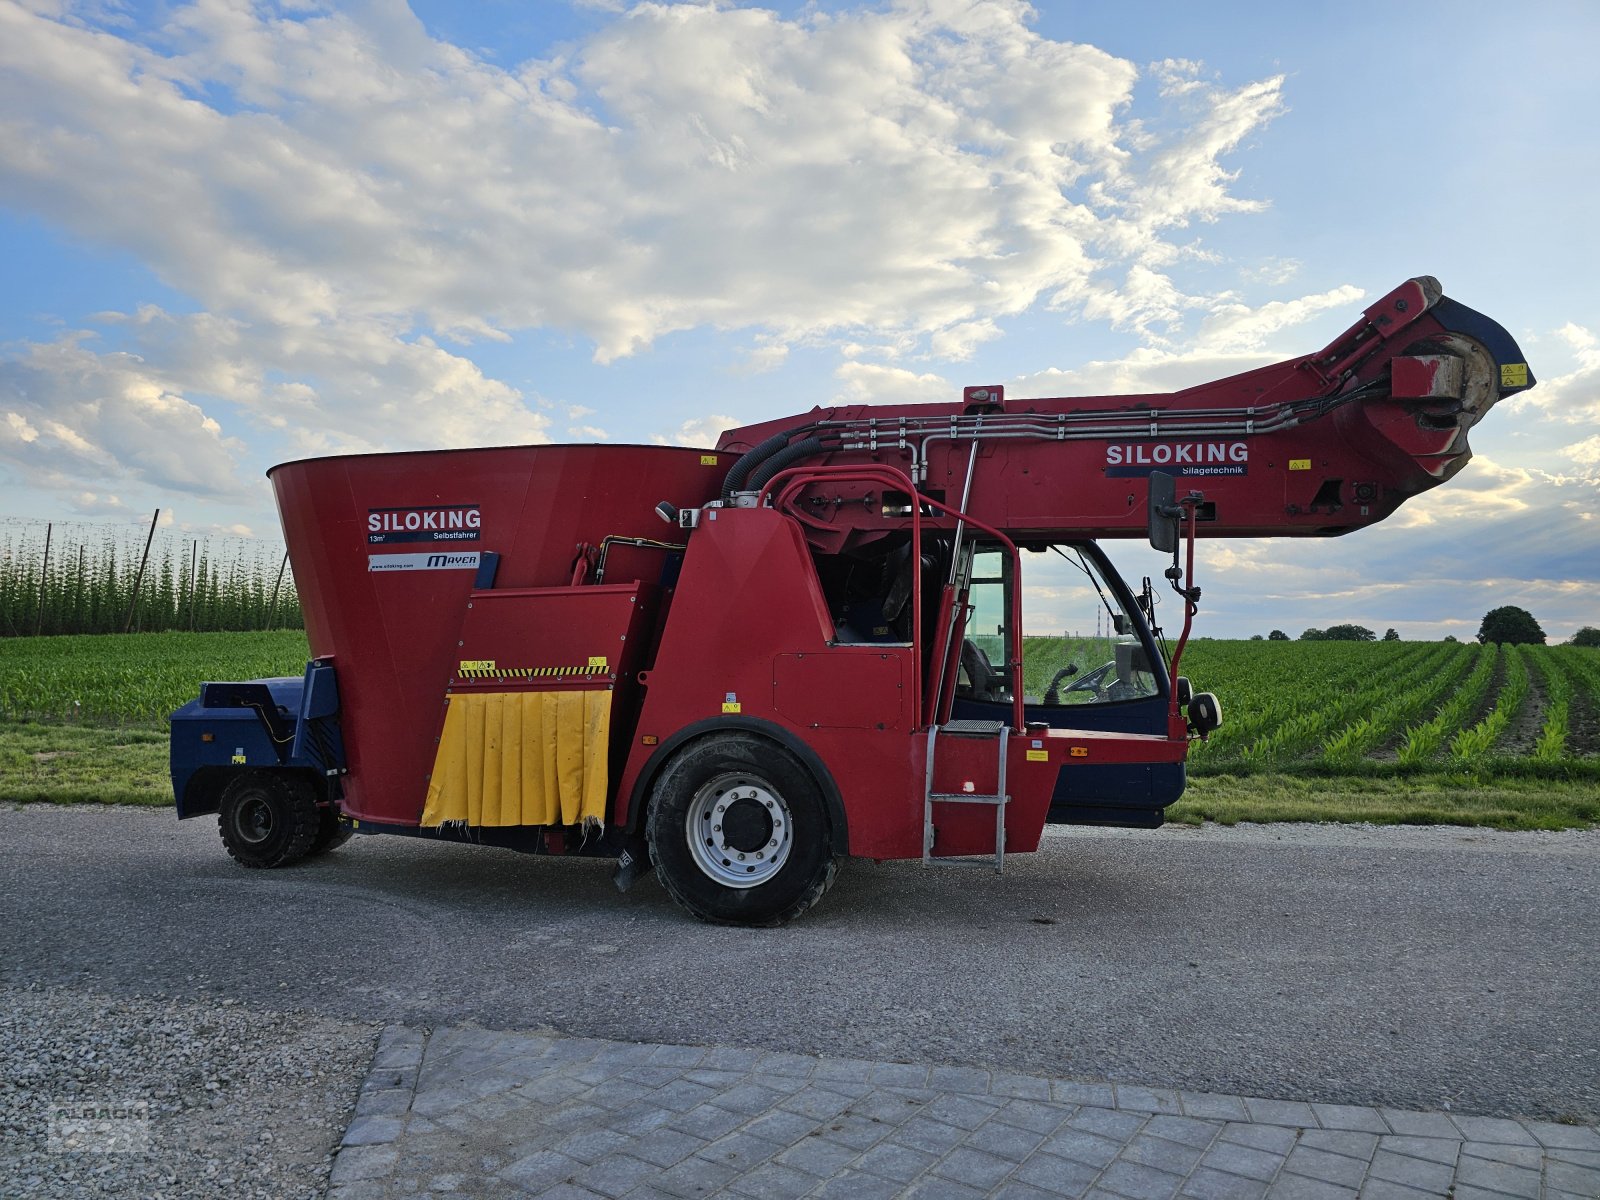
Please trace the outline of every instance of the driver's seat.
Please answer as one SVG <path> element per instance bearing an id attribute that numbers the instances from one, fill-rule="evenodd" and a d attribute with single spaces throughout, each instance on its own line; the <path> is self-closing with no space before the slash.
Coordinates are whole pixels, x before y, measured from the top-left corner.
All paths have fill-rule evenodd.
<path id="1" fill-rule="evenodd" d="M 960 658 L 961 669 L 966 673 L 971 690 L 970 699 L 981 701 L 995 702 L 1003 698 L 996 694 L 996 683 L 1003 683 L 984 650 L 968 637 L 963 642 Z"/>

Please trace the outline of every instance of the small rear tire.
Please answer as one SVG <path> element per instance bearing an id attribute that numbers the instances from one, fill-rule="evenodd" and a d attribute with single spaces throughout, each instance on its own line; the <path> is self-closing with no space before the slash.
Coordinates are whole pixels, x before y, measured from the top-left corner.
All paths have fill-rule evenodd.
<path id="1" fill-rule="evenodd" d="M 837 870 L 826 803 L 818 782 L 794 756 L 771 740 L 743 732 L 711 735 L 691 743 L 665 766 L 654 787 L 645 831 L 658 877 L 674 900 L 699 919 L 716 924 L 774 926 L 793 920 L 816 903 L 831 885 Z"/>
<path id="2" fill-rule="evenodd" d="M 286 866 L 305 857 L 315 843 L 322 823 L 312 787 L 304 780 L 278 772 L 256 771 L 239 775 L 223 790 L 219 812 L 219 833 L 230 856 L 241 865 L 250 868 L 273 868 Z"/>

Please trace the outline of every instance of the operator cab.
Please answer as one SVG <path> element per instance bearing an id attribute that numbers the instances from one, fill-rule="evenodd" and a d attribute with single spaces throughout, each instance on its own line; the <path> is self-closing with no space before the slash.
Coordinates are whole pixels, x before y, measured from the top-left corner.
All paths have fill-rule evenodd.
<path id="1" fill-rule="evenodd" d="M 1170 683 L 1164 661 L 1141 604 L 1094 542 L 1030 543 L 1022 553 L 1025 626 L 1020 639 L 1025 719 L 1059 728 L 1164 735 L 1167 731 Z M 1017 586 L 1010 558 L 998 545 L 979 543 L 973 553 L 969 596 L 970 612 L 965 630 L 952 715 L 961 720 L 1009 720 L 1012 699 L 1006 665 L 1016 652 L 1017 632 L 1009 627 L 1012 589 Z M 1182 794 L 1185 777 L 1183 764 L 1084 765 L 1063 769 L 1047 818 L 1054 823 L 1155 827 L 1162 822 L 1162 810 Z"/>
<path id="2" fill-rule="evenodd" d="M 1035 548 L 1023 558 L 1028 575 L 1025 611 L 1028 628 L 1021 639 L 1025 712 L 1029 719 L 1058 727 L 1163 733 L 1166 728 L 1166 668 L 1139 604 L 1094 543 L 1060 543 Z M 980 545 L 974 554 L 969 599 L 971 611 L 965 632 L 956 691 L 957 703 L 1009 704 L 1011 700 L 1007 663 L 1015 652 L 1015 639 L 1008 625 L 1012 581 L 1011 560 L 997 547 Z M 1136 705 L 1131 723 L 1127 711 L 1107 720 L 1097 708 Z"/>

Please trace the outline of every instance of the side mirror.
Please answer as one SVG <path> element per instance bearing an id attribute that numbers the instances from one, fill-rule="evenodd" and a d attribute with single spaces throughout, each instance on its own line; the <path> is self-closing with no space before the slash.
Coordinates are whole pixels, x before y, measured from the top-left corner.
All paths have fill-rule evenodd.
<path id="1" fill-rule="evenodd" d="M 1178 543 L 1179 521 L 1174 515 L 1176 497 L 1174 476 L 1159 471 L 1150 473 L 1147 521 L 1149 542 L 1153 549 L 1164 554 L 1175 552 Z"/>
<path id="2" fill-rule="evenodd" d="M 1115 633 L 1119 636 L 1126 636 L 1133 632 L 1133 626 L 1130 618 L 1125 613 L 1114 613 L 1113 618 L 1113 626 Z"/>
<path id="3" fill-rule="evenodd" d="M 1203 739 L 1222 725 L 1222 716 L 1220 704 L 1213 693 L 1204 692 L 1195 695 L 1188 706 L 1188 722 L 1192 729 Z"/>

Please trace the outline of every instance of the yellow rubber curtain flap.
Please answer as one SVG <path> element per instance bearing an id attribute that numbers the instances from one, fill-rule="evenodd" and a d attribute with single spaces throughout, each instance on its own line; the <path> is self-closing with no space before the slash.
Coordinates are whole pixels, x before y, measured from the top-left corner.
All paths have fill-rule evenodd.
<path id="1" fill-rule="evenodd" d="M 450 698 L 420 824 L 433 828 L 452 821 L 480 827 L 602 824 L 605 817 L 611 691 L 604 690 L 456 694 Z"/>

